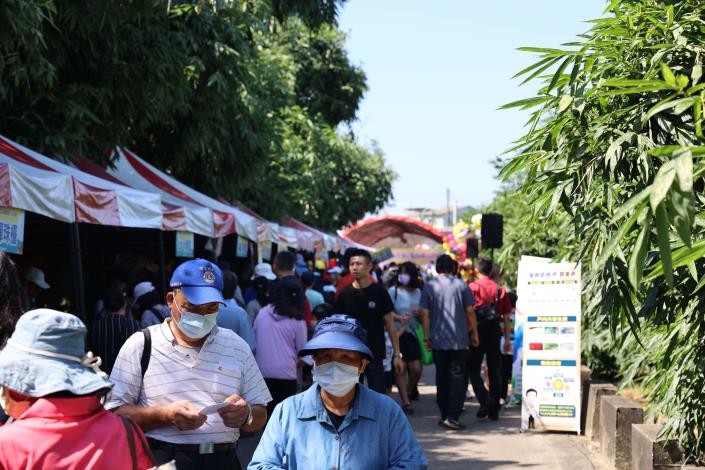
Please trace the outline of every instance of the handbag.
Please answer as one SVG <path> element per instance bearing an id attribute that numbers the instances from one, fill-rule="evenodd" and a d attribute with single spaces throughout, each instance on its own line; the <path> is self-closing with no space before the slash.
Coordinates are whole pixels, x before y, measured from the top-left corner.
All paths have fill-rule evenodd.
<path id="1" fill-rule="evenodd" d="M 429 365 L 433 363 L 433 352 L 428 350 L 427 349 L 425 343 L 425 339 L 423 327 L 420 323 L 415 330 L 416 336 L 419 342 L 421 353 L 421 359 L 424 365 Z"/>
<path id="2" fill-rule="evenodd" d="M 499 299 L 501 291 L 501 288 L 498 286 L 496 291 L 495 302 L 491 304 L 488 304 L 476 309 L 475 310 L 478 328 L 488 325 L 495 322 L 499 323 L 500 319 L 499 312 Z"/>

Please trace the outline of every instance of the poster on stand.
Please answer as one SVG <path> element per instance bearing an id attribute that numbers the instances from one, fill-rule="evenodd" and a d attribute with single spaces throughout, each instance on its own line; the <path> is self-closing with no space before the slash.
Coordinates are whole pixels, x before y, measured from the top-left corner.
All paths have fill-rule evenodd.
<path id="1" fill-rule="evenodd" d="M 248 254 L 249 243 L 247 239 L 239 235 L 238 234 L 236 245 L 236 257 L 241 258 L 247 258 Z"/>
<path id="2" fill-rule="evenodd" d="M 529 429 L 580 432 L 580 367 L 581 347 L 580 343 L 581 327 L 581 272 L 579 264 L 566 262 L 554 263 L 535 258 L 521 258 L 518 274 L 516 327 L 522 329 L 522 368 L 521 379 L 522 407 L 521 430 Z"/>
<path id="3" fill-rule="evenodd" d="M 180 231 L 176 231 L 176 257 L 193 258 L 194 254 L 194 234 L 190 232 Z"/>
<path id="4" fill-rule="evenodd" d="M 0 207 L 0 250 L 10 253 L 17 254 L 23 254 L 24 227 L 25 223 L 25 210 L 6 207 Z"/>

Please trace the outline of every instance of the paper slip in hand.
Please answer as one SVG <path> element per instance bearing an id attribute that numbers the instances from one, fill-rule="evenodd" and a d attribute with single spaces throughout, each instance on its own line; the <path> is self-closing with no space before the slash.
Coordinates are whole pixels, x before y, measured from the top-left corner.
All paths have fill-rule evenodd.
<path id="1" fill-rule="evenodd" d="M 220 403 L 208 406 L 200 410 L 199 413 L 203 415 L 207 415 L 215 413 L 220 409 L 230 404 L 229 402 L 223 402 L 221 403 Z"/>

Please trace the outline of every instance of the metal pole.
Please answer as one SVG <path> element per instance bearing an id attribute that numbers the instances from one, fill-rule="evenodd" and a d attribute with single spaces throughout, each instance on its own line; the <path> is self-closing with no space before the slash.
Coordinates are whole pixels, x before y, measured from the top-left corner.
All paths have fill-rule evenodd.
<path id="1" fill-rule="evenodd" d="M 86 320 L 86 313 L 84 291 L 84 283 L 82 269 L 82 262 L 80 240 L 79 226 L 77 222 L 72 222 L 69 227 L 71 248 L 71 260 L 73 279 L 73 297 L 75 313 L 80 319 Z"/>
<path id="2" fill-rule="evenodd" d="M 159 270 L 160 292 L 162 296 L 165 296 L 167 291 L 166 288 L 166 282 L 165 259 L 164 237 L 164 233 L 162 230 L 158 230 L 159 259 Z"/>

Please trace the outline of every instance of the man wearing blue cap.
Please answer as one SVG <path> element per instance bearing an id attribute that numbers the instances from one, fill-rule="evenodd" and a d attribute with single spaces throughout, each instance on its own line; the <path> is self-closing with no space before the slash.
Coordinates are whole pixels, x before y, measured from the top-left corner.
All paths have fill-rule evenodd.
<path id="1" fill-rule="evenodd" d="M 225 304 L 222 294 L 223 284 L 222 271 L 214 264 L 200 258 L 181 264 L 174 272 L 166 298 L 172 317 L 131 336 L 120 351 L 110 378 L 116 384 L 106 407 L 120 414 L 132 417 L 144 430 L 158 465 L 175 459 L 177 469 L 241 469 L 235 450 L 240 431 L 252 432 L 261 428 L 266 420 L 266 406 L 271 397 L 247 343 L 230 330 L 215 326 L 219 307 Z"/>
<path id="2" fill-rule="evenodd" d="M 248 467 L 251 470 L 278 469 L 336 469 L 340 470 L 377 469 L 427 469 L 427 461 L 402 410 L 390 397 L 371 390 L 359 382 L 359 378 L 372 359 L 372 353 L 366 345 L 366 332 L 354 319 L 345 315 L 333 315 L 318 323 L 313 337 L 299 352 L 299 356 L 312 355 L 314 362 L 313 375 L 315 383 L 305 392 L 287 399 L 276 407 Z"/>

